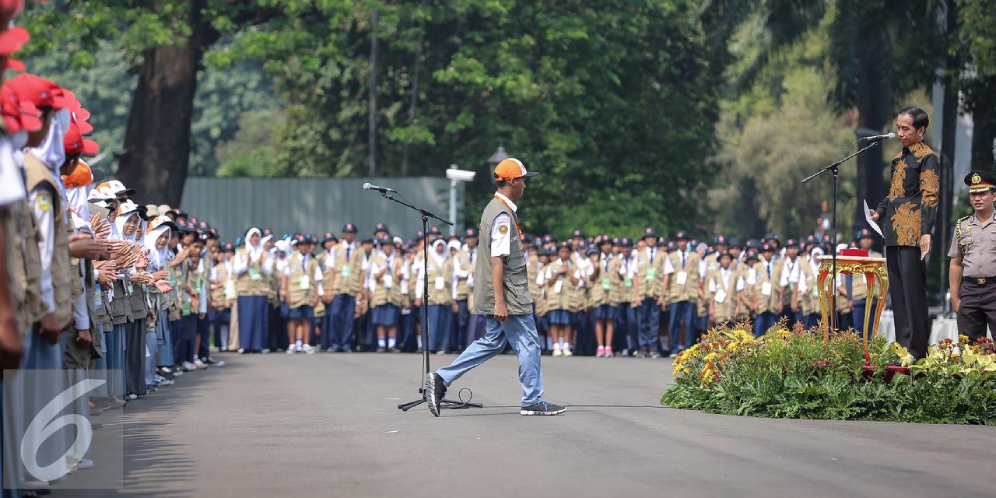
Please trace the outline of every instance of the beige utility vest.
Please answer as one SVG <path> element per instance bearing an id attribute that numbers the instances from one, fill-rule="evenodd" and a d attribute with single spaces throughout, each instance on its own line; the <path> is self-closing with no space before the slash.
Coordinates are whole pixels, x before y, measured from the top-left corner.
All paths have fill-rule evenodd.
<path id="1" fill-rule="evenodd" d="M 362 288 L 361 278 L 363 257 L 364 250 L 357 243 L 352 249 L 348 249 L 344 241 L 332 248 L 332 259 L 334 268 L 330 270 L 330 279 L 332 283 L 333 295 L 345 294 L 354 296 L 358 294 Z"/>
<path id="2" fill-rule="evenodd" d="M 287 258 L 288 272 L 289 273 L 287 287 L 290 308 L 297 308 L 303 306 L 309 306 L 314 304 L 314 298 L 317 292 L 317 287 L 321 279 L 316 280 L 314 276 L 318 263 L 315 258 L 303 256 L 299 251 Z"/>
<path id="3" fill-rule="evenodd" d="M 442 263 L 438 263 L 430 253 L 428 262 L 428 266 L 425 272 L 425 276 L 428 280 L 429 290 L 429 305 L 446 305 L 451 303 L 452 299 L 452 291 L 450 286 L 452 279 L 452 267 L 451 260 L 447 257 Z"/>
<path id="4" fill-rule="evenodd" d="M 731 266 L 727 275 L 727 280 L 724 284 L 723 277 L 723 271 L 721 267 L 717 270 L 710 272 L 709 279 L 715 286 L 715 292 L 707 292 L 707 297 L 716 322 L 733 322 L 736 318 L 735 314 L 738 294 L 736 290 L 739 277 L 736 270 Z"/>
<path id="5" fill-rule="evenodd" d="M 762 261 L 757 263 L 754 268 L 756 281 L 755 284 L 754 294 L 757 301 L 757 313 L 771 312 L 777 314 L 781 312 L 782 306 L 779 294 L 779 284 L 781 276 L 782 261 L 775 258 L 772 264 L 767 265 Z"/>
<path id="6" fill-rule="evenodd" d="M 463 300 L 467 300 L 471 292 L 470 288 L 468 285 L 468 277 L 457 277 L 457 281 L 456 298 L 458 301 Z M 470 254 L 466 249 L 458 253 L 454 264 L 459 266 L 459 268 L 454 267 L 454 274 L 457 270 L 468 271 L 472 265 Z"/>
<path id="7" fill-rule="evenodd" d="M 78 280 L 79 272 L 75 273 L 77 280 L 74 281 L 70 260 L 68 236 L 72 229 L 67 222 L 67 207 L 58 194 L 59 190 L 57 186 L 62 179 L 57 180 L 47 166 L 30 153 L 25 154 L 24 167 L 26 175 L 26 187 L 28 192 L 32 192 L 40 186 L 46 186 L 50 189 L 51 205 L 54 232 L 52 260 L 50 270 L 54 293 L 55 310 L 54 314 L 57 322 L 61 325 L 68 323 L 72 316 L 74 287 L 80 287 L 79 291 L 83 292 Z"/>
<path id="8" fill-rule="evenodd" d="M 668 298 L 671 303 L 675 303 L 689 301 L 697 301 L 700 281 L 699 268 L 699 264 L 701 257 L 696 251 L 688 251 L 683 265 L 681 251 L 674 251 L 669 256 L 671 265 L 675 272 L 670 275 L 668 293 Z"/>
<path id="9" fill-rule="evenodd" d="M 248 270 L 236 277 L 236 291 L 239 296 L 269 296 L 270 292 L 270 286 L 269 279 L 262 273 L 262 264 L 258 261 L 249 263 Z M 248 261 L 249 259 L 249 254 L 247 249 L 243 247 L 237 250 L 235 257 Z"/>
<path id="10" fill-rule="evenodd" d="M 12 301 L 17 317 L 18 329 L 22 337 L 27 337 L 34 323 L 39 322 L 46 312 L 46 306 L 41 297 L 41 261 L 37 242 L 38 232 L 36 222 L 26 198 L 0 209 L 0 220 L 5 237 L 9 286 Z"/>
<path id="11" fill-rule="evenodd" d="M 495 304 L 495 293 L 491 271 L 491 232 L 494 221 L 500 214 L 505 213 L 512 219 L 509 225 L 510 255 L 503 257 L 502 279 L 507 311 L 511 315 L 525 315 L 532 314 L 534 300 L 529 291 L 530 287 L 527 274 L 526 260 L 515 215 L 499 198 L 493 198 L 483 212 L 479 229 L 480 242 L 475 274 L 474 305 L 473 313 L 483 315 L 493 315 Z"/>
<path id="12" fill-rule="evenodd" d="M 387 304 L 391 304 L 397 306 L 401 306 L 401 282 L 396 276 L 400 269 L 401 264 L 401 260 L 398 256 L 394 255 L 390 259 L 384 254 L 375 254 L 371 259 L 371 274 L 370 283 L 372 299 L 371 305 L 375 307 Z M 372 278 L 384 270 L 384 274 L 378 279 Z"/>

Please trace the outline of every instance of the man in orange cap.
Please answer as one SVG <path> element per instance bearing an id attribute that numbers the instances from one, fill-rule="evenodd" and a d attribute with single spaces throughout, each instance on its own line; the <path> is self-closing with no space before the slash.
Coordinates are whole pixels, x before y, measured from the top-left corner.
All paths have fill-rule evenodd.
<path id="1" fill-rule="evenodd" d="M 485 337 L 474 342 L 449 366 L 427 374 L 424 391 L 430 411 L 437 417 L 448 386 L 464 374 L 503 351 L 506 344 L 510 342 L 519 359 L 519 379 L 524 392 L 521 402 L 520 415 L 556 415 L 564 412 L 567 408 L 545 401 L 542 397 L 544 389 L 540 364 L 541 352 L 538 334 L 533 315 L 534 300 L 529 291 L 525 252 L 520 238 L 521 232 L 518 221 L 516 202 L 525 194 L 526 178 L 535 176 L 536 172 L 528 172 L 520 160 L 509 158 L 496 165 L 494 177 L 498 190 L 482 214 L 480 229 L 480 256 L 475 264 L 474 313 L 487 316 L 487 332 Z"/>

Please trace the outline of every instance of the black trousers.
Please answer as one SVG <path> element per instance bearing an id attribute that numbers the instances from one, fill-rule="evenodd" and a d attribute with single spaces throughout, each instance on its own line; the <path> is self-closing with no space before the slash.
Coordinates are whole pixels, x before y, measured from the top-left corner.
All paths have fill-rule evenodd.
<path id="1" fill-rule="evenodd" d="M 925 262 L 921 260 L 921 252 L 919 247 L 896 246 L 887 246 L 886 251 L 889 283 L 894 313 L 896 340 L 901 346 L 906 347 L 911 355 L 917 359 L 925 357 L 927 352 L 930 330 L 926 291 L 926 269 Z"/>
<path id="2" fill-rule="evenodd" d="M 959 295 L 961 302 L 957 315 L 957 322 L 959 333 L 968 336 L 970 341 L 974 342 L 978 339 L 986 337 L 986 326 L 996 334 L 996 282 L 990 282 L 981 286 L 971 281 L 967 280 L 961 283 L 959 290 Z"/>

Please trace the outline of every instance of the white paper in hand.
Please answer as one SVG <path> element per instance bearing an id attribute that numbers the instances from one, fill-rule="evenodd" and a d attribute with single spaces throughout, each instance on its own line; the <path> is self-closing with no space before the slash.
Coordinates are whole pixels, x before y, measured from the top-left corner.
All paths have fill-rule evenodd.
<path id="1" fill-rule="evenodd" d="M 879 236 L 885 238 L 878 223 L 871 218 L 871 212 L 866 200 L 863 200 L 863 206 L 865 214 L 866 222 Z"/>

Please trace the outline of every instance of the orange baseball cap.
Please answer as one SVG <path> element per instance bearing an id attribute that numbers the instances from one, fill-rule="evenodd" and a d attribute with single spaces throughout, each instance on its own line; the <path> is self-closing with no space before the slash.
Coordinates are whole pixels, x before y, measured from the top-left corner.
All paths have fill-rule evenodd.
<path id="1" fill-rule="evenodd" d="M 67 176 L 63 174 L 62 179 L 67 189 L 82 187 L 92 184 L 99 181 L 103 180 L 104 175 L 100 170 L 92 169 L 81 159 L 71 175 Z"/>
<path id="2" fill-rule="evenodd" d="M 510 158 L 502 161 L 495 167 L 494 175 L 495 181 L 503 181 L 525 177 L 533 177 L 537 175 L 537 172 L 528 172 L 522 163 L 522 162 L 514 158 Z"/>

